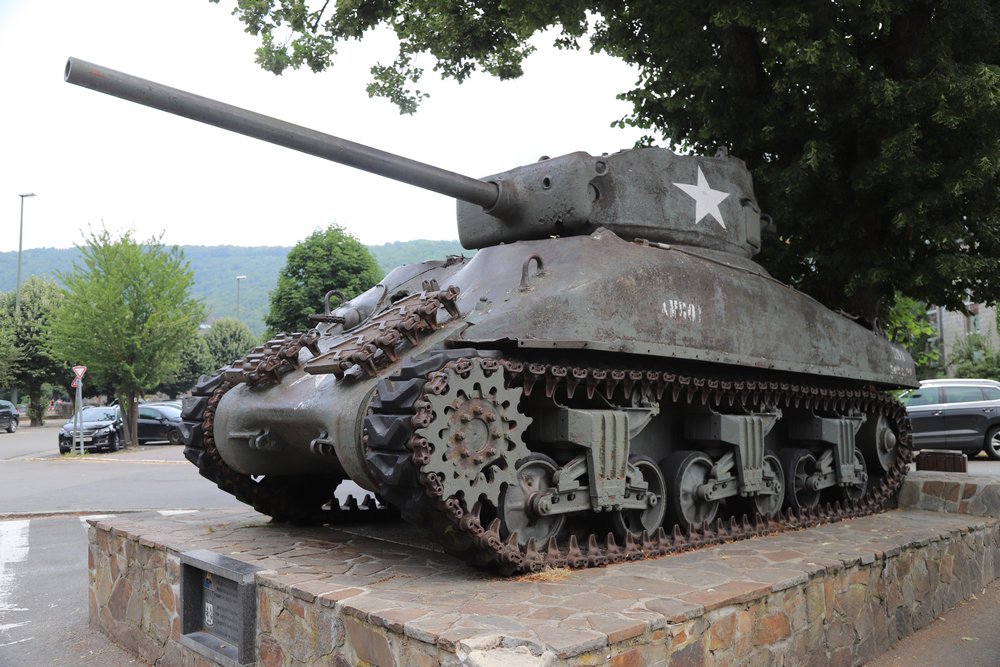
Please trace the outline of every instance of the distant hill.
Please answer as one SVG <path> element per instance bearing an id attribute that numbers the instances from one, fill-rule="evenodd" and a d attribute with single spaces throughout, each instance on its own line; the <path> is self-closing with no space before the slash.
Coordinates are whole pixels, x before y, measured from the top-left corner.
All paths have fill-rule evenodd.
<path id="1" fill-rule="evenodd" d="M 181 246 L 185 258 L 189 261 L 195 277 L 194 294 L 205 302 L 209 313 L 208 321 L 224 317 L 236 317 L 237 282 L 239 286 L 239 316 L 256 335 L 264 331 L 264 319 L 269 307 L 269 294 L 276 284 L 278 274 L 284 266 L 290 247 L 188 246 Z M 368 247 L 384 273 L 399 265 L 433 259 L 442 259 L 449 255 L 473 254 L 464 250 L 457 241 L 414 240 L 396 242 Z M 32 275 L 57 278 L 59 273 L 71 271 L 74 263 L 80 261 L 79 250 L 43 248 L 22 251 L 22 281 Z M 17 252 L 0 252 L 0 291 L 12 291 L 16 288 Z M 317 295 L 317 312 L 321 307 L 321 295 Z M 237 276 L 247 276 L 242 281 L 236 281 Z"/>

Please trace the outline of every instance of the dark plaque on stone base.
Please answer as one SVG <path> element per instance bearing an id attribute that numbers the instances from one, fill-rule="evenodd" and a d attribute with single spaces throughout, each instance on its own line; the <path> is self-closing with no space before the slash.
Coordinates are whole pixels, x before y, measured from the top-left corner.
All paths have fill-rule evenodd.
<path id="1" fill-rule="evenodd" d="M 181 554 L 181 644 L 203 656 L 227 667 L 236 667 L 253 664 L 256 659 L 254 648 L 256 608 L 256 588 L 253 574 L 261 568 L 206 550 L 195 550 Z"/>

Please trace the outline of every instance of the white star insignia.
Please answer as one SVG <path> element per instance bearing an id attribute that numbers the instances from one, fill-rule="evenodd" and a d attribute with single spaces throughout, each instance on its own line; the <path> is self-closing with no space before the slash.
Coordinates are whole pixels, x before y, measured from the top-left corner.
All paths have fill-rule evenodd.
<path id="1" fill-rule="evenodd" d="M 672 183 L 696 201 L 695 224 L 701 221 L 706 215 L 711 215 L 725 230 L 726 228 L 718 205 L 728 197 L 731 193 L 711 189 L 699 165 L 697 183 L 696 185 L 680 183 Z"/>

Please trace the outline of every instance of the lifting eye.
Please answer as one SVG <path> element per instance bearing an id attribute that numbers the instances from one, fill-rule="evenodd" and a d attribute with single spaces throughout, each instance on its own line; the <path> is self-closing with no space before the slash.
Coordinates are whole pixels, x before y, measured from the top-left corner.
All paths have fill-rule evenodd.
<path id="1" fill-rule="evenodd" d="M 542 179 L 542 185 L 543 189 L 550 189 L 551 187 L 551 181 L 550 177 L 547 176 Z"/>

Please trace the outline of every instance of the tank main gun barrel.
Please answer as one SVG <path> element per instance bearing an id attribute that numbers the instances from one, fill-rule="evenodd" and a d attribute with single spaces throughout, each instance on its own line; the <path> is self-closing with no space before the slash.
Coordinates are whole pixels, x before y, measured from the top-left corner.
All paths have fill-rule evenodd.
<path id="1" fill-rule="evenodd" d="M 69 57 L 65 69 L 65 81 L 137 103 L 312 155 L 410 184 L 489 209 L 498 203 L 499 187 L 497 183 L 479 180 L 324 133 L 127 74 L 75 58 Z"/>

